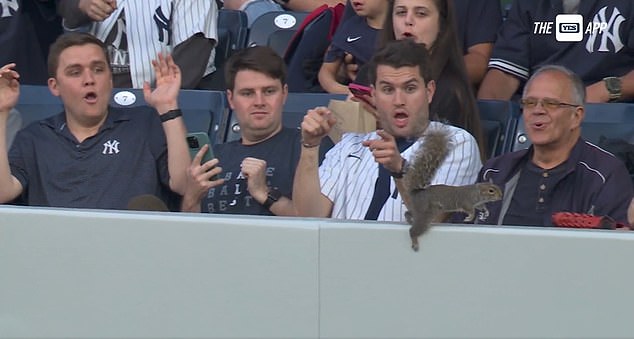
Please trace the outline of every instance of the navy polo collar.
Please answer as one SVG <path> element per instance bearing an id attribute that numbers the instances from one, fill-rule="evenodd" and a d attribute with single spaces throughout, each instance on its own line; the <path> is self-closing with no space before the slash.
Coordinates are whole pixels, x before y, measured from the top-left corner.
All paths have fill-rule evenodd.
<path id="1" fill-rule="evenodd" d="M 573 147 L 568 158 L 562 164 L 558 165 L 564 168 L 563 172 L 567 174 L 573 172 L 576 168 L 577 164 L 581 161 L 583 154 L 583 145 L 585 144 L 585 140 L 583 138 L 579 137 L 577 141 Z M 521 161 L 517 163 L 521 166 L 527 162 L 531 160 L 532 155 L 534 151 L 534 146 L 532 145 L 526 150 L 517 152 L 517 158 L 521 159 Z"/>
<path id="2" fill-rule="evenodd" d="M 108 129 L 113 127 L 118 122 L 130 120 L 129 111 L 120 109 L 108 106 L 108 113 L 103 125 L 100 127 L 100 131 Z M 59 132 L 63 130 L 65 126 L 67 121 L 66 117 L 66 113 L 64 111 L 53 116 L 43 120 L 41 123 L 45 124 L 59 133 Z"/>

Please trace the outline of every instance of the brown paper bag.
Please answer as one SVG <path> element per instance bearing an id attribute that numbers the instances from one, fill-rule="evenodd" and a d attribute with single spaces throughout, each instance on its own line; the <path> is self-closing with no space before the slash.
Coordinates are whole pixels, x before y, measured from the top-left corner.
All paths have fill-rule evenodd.
<path id="1" fill-rule="evenodd" d="M 328 107 L 333 113 L 337 121 L 329 133 L 329 137 L 336 143 L 340 141 L 343 134 L 347 132 L 367 133 L 376 130 L 376 119 L 373 114 L 365 110 L 360 103 L 352 101 L 330 100 Z"/>

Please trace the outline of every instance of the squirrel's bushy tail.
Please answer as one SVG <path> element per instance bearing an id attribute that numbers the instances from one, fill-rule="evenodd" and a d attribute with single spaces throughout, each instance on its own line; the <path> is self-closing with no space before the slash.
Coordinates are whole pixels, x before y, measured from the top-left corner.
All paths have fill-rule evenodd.
<path id="1" fill-rule="evenodd" d="M 412 161 L 405 177 L 405 183 L 410 192 L 414 192 L 422 189 L 431 184 L 432 179 L 436 172 L 447 156 L 452 146 L 448 130 L 445 128 L 424 132 L 422 144 L 415 153 Z"/>

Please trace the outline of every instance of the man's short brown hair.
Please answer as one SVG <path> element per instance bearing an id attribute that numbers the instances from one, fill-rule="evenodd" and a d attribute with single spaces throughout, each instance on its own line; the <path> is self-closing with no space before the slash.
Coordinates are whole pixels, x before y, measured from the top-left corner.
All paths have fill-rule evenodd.
<path id="1" fill-rule="evenodd" d="M 51 46 L 49 52 L 47 63 L 49 77 L 55 78 L 57 69 L 59 65 L 59 58 L 62 52 L 68 48 L 75 46 L 80 46 L 88 44 L 94 44 L 100 47 L 104 54 L 108 67 L 111 67 L 108 53 L 106 45 L 96 37 L 87 33 L 69 32 L 71 33 L 66 33 L 58 37 L 55 42 Z"/>

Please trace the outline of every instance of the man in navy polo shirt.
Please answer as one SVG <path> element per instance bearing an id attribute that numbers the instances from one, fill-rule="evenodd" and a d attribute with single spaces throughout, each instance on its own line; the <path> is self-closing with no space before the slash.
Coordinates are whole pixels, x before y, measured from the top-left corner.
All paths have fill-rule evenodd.
<path id="1" fill-rule="evenodd" d="M 489 62 L 489 69 L 479 89 L 478 98 L 508 100 L 521 88 L 534 71 L 542 65 L 551 64 L 564 65 L 580 76 L 587 90 L 587 102 L 600 102 L 631 101 L 634 97 L 634 2 L 630 0 L 514 0 L 507 19 L 502 25 Z M 580 27 L 581 41 L 557 41 L 556 17 L 560 14 L 582 15 L 583 23 Z"/>
<path id="2" fill-rule="evenodd" d="M 186 130 L 177 101 L 180 84 L 180 71 L 170 56 L 159 55 L 153 64 L 157 79 L 156 88 L 152 91 L 147 83 L 144 89 L 145 100 L 154 108 L 116 109 L 108 106 L 112 90 L 112 75 L 105 45 L 91 34 L 71 33 L 59 37 L 50 49 L 48 86 L 53 94 L 61 97 L 65 111 L 49 118 L 33 123 L 18 133 L 8 155 L 5 139 L 7 119 L 10 111 L 16 104 L 19 94 L 19 75 L 14 69 L 15 63 L 0 68 L 0 204 L 15 201 L 28 205 L 85 208 L 107 208 L 124 209 L 132 197 L 147 194 L 165 197 L 169 190 L 183 194 L 186 182 L 186 170 L 190 161 L 185 137 Z"/>
<path id="3" fill-rule="evenodd" d="M 616 157 L 600 148 L 583 140 L 580 135 L 580 126 L 584 116 L 585 87 L 578 76 L 562 66 L 548 66 L 540 67 L 528 81 L 522 97 L 523 117 L 527 134 L 533 145 L 529 149 L 508 153 L 488 161 L 480 171 L 478 182 L 491 180 L 504 190 L 504 200 L 487 204 L 490 213 L 480 212 L 476 219 L 476 223 L 489 224 L 553 226 L 552 214 L 558 212 L 572 212 L 608 216 L 617 221 L 627 222 L 628 205 L 634 193 L 631 180 L 625 165 Z"/>

